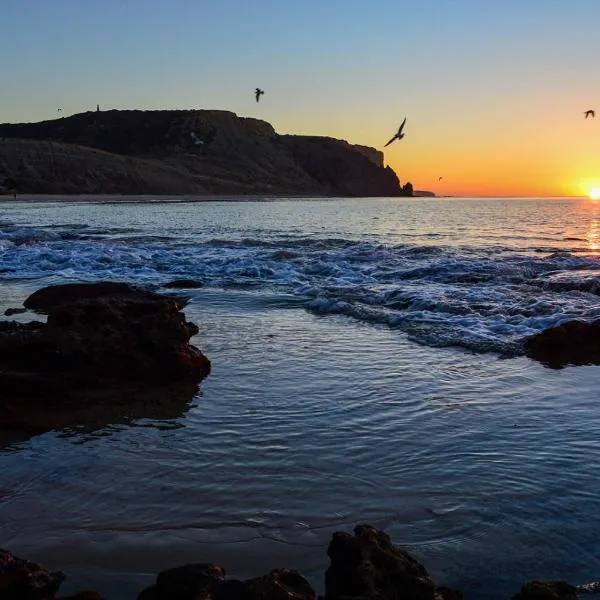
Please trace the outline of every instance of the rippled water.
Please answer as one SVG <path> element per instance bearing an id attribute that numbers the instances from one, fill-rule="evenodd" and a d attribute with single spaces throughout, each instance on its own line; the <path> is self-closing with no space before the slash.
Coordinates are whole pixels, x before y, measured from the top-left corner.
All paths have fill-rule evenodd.
<path id="1" fill-rule="evenodd" d="M 596 510 L 600 496 L 600 416 L 597 408 L 600 367 L 584 367 L 550 370 L 521 356 L 524 337 L 574 316 L 591 320 L 599 316 L 600 205 L 584 200 L 367 199 L 358 200 L 180 203 L 1 203 L 0 208 L 0 308 L 19 305 L 29 292 L 49 282 L 122 278 L 157 286 L 176 277 L 197 278 L 205 286 L 189 292 L 188 318 L 201 326 L 196 342 L 212 360 L 213 372 L 196 396 L 171 398 L 160 407 L 131 407 L 129 414 L 100 411 L 41 436 L 7 442 L 0 452 L 0 545 L 69 572 L 71 588 L 95 586 L 116 600 L 132 595 L 164 567 L 191 561 L 222 563 L 233 576 L 253 576 L 277 565 L 302 569 L 321 590 L 330 533 L 364 521 L 386 528 L 396 541 L 415 553 L 439 582 L 466 590 L 469 598 L 507 598 L 524 580 L 538 577 L 566 578 L 575 583 L 597 578 L 600 567 Z"/>

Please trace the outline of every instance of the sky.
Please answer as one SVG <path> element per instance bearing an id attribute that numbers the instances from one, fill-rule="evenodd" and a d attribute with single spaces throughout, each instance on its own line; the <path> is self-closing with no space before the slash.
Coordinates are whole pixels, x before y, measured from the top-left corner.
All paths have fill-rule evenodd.
<path id="1" fill-rule="evenodd" d="M 59 106 L 65 115 L 96 109 L 96 103 L 103 109 L 221 109 L 269 121 L 278 132 L 330 136 L 384 150 L 385 160 L 404 182 L 440 195 L 506 195 L 541 196 L 586 195 L 600 184 L 600 0 L 274 0 L 0 0 L 0 123 L 56 119 Z M 406 116 L 405 139 L 382 148 Z M 584 119 L 583 110 L 597 109 L 597 119 Z M 266 91 L 257 104 L 253 97 L 256 86 Z"/>

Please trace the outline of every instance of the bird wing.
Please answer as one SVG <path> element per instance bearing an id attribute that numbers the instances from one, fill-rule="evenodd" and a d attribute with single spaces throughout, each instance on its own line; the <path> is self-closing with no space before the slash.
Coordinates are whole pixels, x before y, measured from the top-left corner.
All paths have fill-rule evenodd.
<path id="1" fill-rule="evenodd" d="M 399 137 L 396 135 L 395 135 L 383 146 L 386 147 L 389 145 Z"/>
<path id="2" fill-rule="evenodd" d="M 399 136 L 402 133 L 404 126 L 406 122 L 406 117 L 405 117 L 399 128 L 398 133 Z"/>

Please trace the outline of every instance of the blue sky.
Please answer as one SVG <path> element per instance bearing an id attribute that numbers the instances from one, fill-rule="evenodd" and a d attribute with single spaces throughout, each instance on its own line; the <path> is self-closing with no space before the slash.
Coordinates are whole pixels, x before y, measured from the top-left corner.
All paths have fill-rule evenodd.
<path id="1" fill-rule="evenodd" d="M 491 151 L 525 128 L 526 140 L 547 140 L 540 132 L 563 114 L 600 107 L 599 40 L 600 0 L 415 0 L 411 2 L 384 0 L 244 0 L 0 0 L 2 31 L 0 38 L 0 122 L 56 118 L 58 106 L 67 114 L 95 109 L 97 102 L 104 108 L 217 108 L 268 120 L 281 132 L 329 135 L 380 147 L 406 115 L 412 145 L 389 147 L 391 166 L 422 165 L 427 152 L 446 163 L 444 156 L 472 152 L 475 145 Z M 267 91 L 258 105 L 253 99 L 253 90 L 257 85 Z"/>

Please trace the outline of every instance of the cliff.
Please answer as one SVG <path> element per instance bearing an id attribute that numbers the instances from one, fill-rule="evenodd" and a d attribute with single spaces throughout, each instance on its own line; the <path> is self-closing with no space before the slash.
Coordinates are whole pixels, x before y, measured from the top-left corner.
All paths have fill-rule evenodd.
<path id="1" fill-rule="evenodd" d="M 392 168 L 383 168 L 383 154 L 375 149 L 325 137 L 278 135 L 270 124 L 256 119 L 239 117 L 231 112 L 214 110 L 160 111 L 111 110 L 104 112 L 87 112 L 64 118 L 36 123 L 0 124 L 0 185 L 28 193 L 62 193 L 83 194 L 106 193 L 141 194 L 262 194 L 345 196 L 399 196 L 405 194 Z"/>

